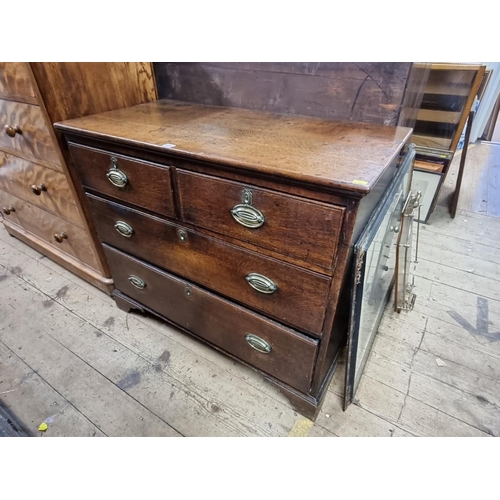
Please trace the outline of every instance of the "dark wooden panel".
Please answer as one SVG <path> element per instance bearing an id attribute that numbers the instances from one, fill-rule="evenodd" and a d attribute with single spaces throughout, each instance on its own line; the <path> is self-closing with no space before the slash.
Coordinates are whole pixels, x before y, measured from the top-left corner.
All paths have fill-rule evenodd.
<path id="1" fill-rule="evenodd" d="M 157 269 L 112 248 L 105 246 L 105 250 L 116 288 L 125 294 L 164 316 L 173 322 L 254 366 L 302 391 L 307 392 L 311 382 L 318 341 L 302 335 L 206 291 L 188 282 Z M 269 353 L 259 352 L 249 345 L 245 339 L 246 334 L 254 334 L 268 342 L 272 348 Z M 132 275 L 137 276 L 145 282 L 144 289 L 138 289 L 127 279 Z"/>
<path id="2" fill-rule="evenodd" d="M 56 124 L 57 129 L 100 139 L 105 137 L 114 142 L 157 151 L 171 155 L 231 167 L 245 173 L 280 177 L 282 182 L 295 181 L 325 189 L 340 190 L 360 196 L 366 195 L 409 137 L 411 130 L 407 128 L 324 120 L 309 117 L 280 115 L 267 112 L 205 106 L 176 101 L 162 100 L 129 108 L 77 119 Z"/>
<path id="3" fill-rule="evenodd" d="M 106 195 L 169 217 L 175 217 L 174 201 L 170 171 L 170 167 L 145 162 L 108 152 L 85 147 L 70 143 L 69 148 L 76 170 L 83 185 L 94 190 Z M 117 187 L 110 182 L 106 175 L 112 166 L 111 157 L 116 158 L 116 167 L 127 176 L 127 181 L 124 187 Z"/>
<path id="4" fill-rule="evenodd" d="M 331 269 L 342 225 L 344 208 L 329 206 L 266 190 L 247 184 L 234 182 L 203 175 L 177 170 L 178 188 L 182 217 L 184 221 L 255 244 L 255 245 L 316 263 L 327 269 Z M 248 228 L 237 222 L 230 213 L 236 205 L 242 204 L 242 193 L 244 189 L 250 189 L 252 197 L 252 207 L 260 211 L 265 220 L 264 224 L 258 228 Z"/>
<path id="5" fill-rule="evenodd" d="M 65 175 L 60 172 L 0 151 L 0 187 L 19 197 L 40 207 L 60 215 L 81 225 L 82 219 L 77 207 L 71 190 Z M 33 191 L 32 186 L 38 187 L 43 184 L 44 188 Z"/>
<path id="6" fill-rule="evenodd" d="M 360 63 L 338 62 L 306 63 L 296 62 L 284 63 L 163 63 L 154 63 L 159 97 L 182 100 L 204 104 L 270 111 L 280 113 L 298 114 L 338 120 L 349 120 L 375 123 L 385 125 L 396 125 L 403 100 L 411 63 L 386 63 L 380 62 Z"/>
<path id="7" fill-rule="evenodd" d="M 93 220 L 100 238 L 104 242 L 186 278 L 259 311 L 264 312 L 284 323 L 318 335 L 321 331 L 330 280 L 326 277 L 226 243 L 164 220 L 106 201 L 92 195 L 87 195 Z M 253 289 L 244 278 L 251 273 L 258 273 L 274 281 L 278 288 L 273 294 L 264 294 Z M 122 221 L 133 227 L 134 233 L 130 238 L 120 235 L 114 227 L 116 221 Z M 182 242 L 179 236 L 179 229 L 186 230 L 186 241 Z"/>
<path id="8" fill-rule="evenodd" d="M 0 149 L 14 154 L 18 154 L 28 159 L 35 160 L 43 160 L 61 169 L 59 157 L 56 150 L 56 146 L 53 141 L 48 128 L 42 111 L 38 106 L 17 102 L 5 100 L 0 100 Z M 7 134 L 5 130 L 6 126 L 14 127 L 19 126 L 20 131 L 12 137 Z"/>

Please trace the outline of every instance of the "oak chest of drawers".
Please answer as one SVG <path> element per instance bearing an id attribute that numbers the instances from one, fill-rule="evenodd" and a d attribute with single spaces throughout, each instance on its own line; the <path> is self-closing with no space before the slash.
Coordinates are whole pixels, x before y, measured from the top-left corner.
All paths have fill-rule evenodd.
<path id="1" fill-rule="evenodd" d="M 67 166 L 65 143 L 59 139 L 52 125 L 54 121 L 117 108 L 156 99 L 156 90 L 151 63 L 27 63 L 1 62 L 0 70 L 0 216 L 9 234 L 15 236 L 78 275 L 111 294 L 113 283 L 100 244 L 89 228 L 84 210 L 75 190 Z"/>
<path id="2" fill-rule="evenodd" d="M 260 372 L 285 393 L 298 411 L 314 419 L 345 341 L 349 317 L 352 247 L 385 192 L 391 184 L 406 153 L 411 129 L 339 122 L 163 100 L 55 124 L 66 137 L 73 162 L 74 178 L 79 180 L 94 227 L 100 239 L 116 286 L 113 296 L 120 307 L 126 310 L 137 309 L 155 314 Z"/>

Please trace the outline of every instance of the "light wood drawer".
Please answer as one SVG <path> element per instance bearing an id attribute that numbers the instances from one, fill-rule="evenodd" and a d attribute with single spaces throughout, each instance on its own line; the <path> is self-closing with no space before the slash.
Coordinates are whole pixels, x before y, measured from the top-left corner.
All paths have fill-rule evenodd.
<path id="1" fill-rule="evenodd" d="M 82 219 L 74 200 L 74 196 L 71 190 L 65 175 L 60 172 L 0 151 L 0 188 L 5 190 L 25 200 L 75 222 L 82 224 Z"/>
<path id="2" fill-rule="evenodd" d="M 157 265 L 241 303 L 275 318 L 279 321 L 319 336 L 322 329 L 330 280 L 325 276 L 216 239 L 179 225 L 87 194 L 93 221 L 101 241 Z M 130 236 L 123 236 L 116 228 L 129 226 L 131 232 Z"/>
<path id="3" fill-rule="evenodd" d="M 85 230 L 46 211 L 5 192 L 0 191 L 1 195 L 2 207 L 7 204 L 15 208 L 15 218 L 8 219 L 18 224 L 26 230 L 44 240 L 51 245 L 85 263 L 95 269 L 99 269 L 92 247 L 90 237 Z"/>
<path id="4" fill-rule="evenodd" d="M 105 245 L 104 248 L 115 285 L 118 290 L 198 336 L 255 367 L 304 392 L 309 391 L 319 341 L 307 337 L 217 296 L 185 280 L 176 277 Z"/>
<path id="5" fill-rule="evenodd" d="M 36 161 L 38 160 L 47 162 L 61 169 L 58 155 L 54 142 L 44 119 L 42 111 L 38 106 L 23 103 L 0 99 L 0 150 L 15 154 L 19 154 L 25 158 Z"/>
<path id="6" fill-rule="evenodd" d="M 17 62 L 0 62 L 0 96 L 15 100 L 21 98 L 28 98 L 33 101 L 35 101 L 35 94 L 28 69 L 27 63 Z"/>
<path id="7" fill-rule="evenodd" d="M 148 162 L 91 148 L 79 146 L 69 143 L 69 147 L 74 164 L 80 178 L 82 185 L 105 195 L 169 217 L 175 217 L 174 202 L 170 171 L 169 167 Z M 121 188 L 112 183 L 125 184 Z"/>
<path id="8" fill-rule="evenodd" d="M 291 256 L 301 260 L 304 266 L 311 262 L 331 270 L 336 252 L 342 225 L 344 209 L 260 188 L 250 185 L 177 169 L 180 204 L 183 220 L 210 230 L 252 243 L 257 246 Z"/>

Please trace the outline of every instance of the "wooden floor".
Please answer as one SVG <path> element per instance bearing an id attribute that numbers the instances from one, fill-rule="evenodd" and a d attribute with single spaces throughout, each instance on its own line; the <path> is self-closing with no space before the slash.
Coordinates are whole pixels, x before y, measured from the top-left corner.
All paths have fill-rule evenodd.
<path id="1" fill-rule="evenodd" d="M 121 312 L 109 297 L 9 235 L 0 227 L 0 402 L 10 410 L 30 435 L 42 436 L 37 427 L 43 422 L 49 424 L 45 436 L 496 436 L 500 435 L 500 232 L 499 187 L 500 146 L 477 144 L 471 149 L 456 220 L 450 220 L 444 205 L 457 174 L 450 175 L 439 206 L 421 231 L 417 286 L 418 297 L 413 311 L 397 315 L 387 309 L 356 396 L 357 402 L 342 412 L 343 364 L 339 366 L 317 421 L 313 423 L 294 412 L 285 398 L 260 376 L 153 318 Z"/>

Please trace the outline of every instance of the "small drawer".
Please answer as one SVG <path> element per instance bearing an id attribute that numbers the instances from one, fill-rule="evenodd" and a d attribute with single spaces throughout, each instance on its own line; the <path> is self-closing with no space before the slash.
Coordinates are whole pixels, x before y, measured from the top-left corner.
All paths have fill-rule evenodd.
<path id="1" fill-rule="evenodd" d="M 307 392 L 310 388 L 318 345 L 318 341 L 307 337 L 219 297 L 196 286 L 185 280 L 180 279 L 107 246 L 103 245 L 116 288 L 123 293 L 173 322 L 234 356 L 303 392 Z"/>
<path id="2" fill-rule="evenodd" d="M 224 242 L 159 218 L 87 194 L 92 218 L 101 241 L 157 265 L 241 303 L 275 318 L 281 322 L 317 335 L 321 333 L 330 281 L 328 277 Z"/>
<path id="3" fill-rule="evenodd" d="M 12 194 L 70 220 L 82 224 L 82 219 L 74 200 L 74 196 L 71 190 L 65 175 L 60 172 L 0 151 L 0 188 L 4 189 Z"/>
<path id="4" fill-rule="evenodd" d="M 24 103 L 5 100 L 0 100 L 0 149 L 13 154 L 18 154 L 27 159 L 36 161 L 38 160 L 47 162 L 61 169 L 60 163 L 55 144 L 45 121 L 42 111 L 38 106 Z"/>
<path id="5" fill-rule="evenodd" d="M 16 213 L 6 216 L 6 218 L 19 225 L 29 232 L 44 240 L 51 245 L 85 263 L 95 269 L 99 269 L 92 247 L 90 236 L 84 229 L 47 212 L 33 205 L 7 193 L 0 191 L 1 195 L 2 207 L 13 207 Z"/>
<path id="6" fill-rule="evenodd" d="M 180 202 L 183 220 L 216 232 L 249 242 L 255 245 L 297 258 L 306 263 L 312 262 L 326 269 L 331 269 L 336 252 L 343 219 L 344 209 L 240 183 L 216 178 L 201 174 L 184 171 L 177 169 Z"/>
<path id="7" fill-rule="evenodd" d="M 0 95 L 1 95 L 10 99 L 28 98 L 34 101 L 35 99 L 35 93 L 32 85 L 27 63 L 19 62 L 0 62 Z"/>
<path id="8" fill-rule="evenodd" d="M 131 158 L 70 143 L 69 147 L 74 164 L 80 178 L 82 185 L 100 193 L 169 217 L 175 216 L 171 176 L 169 167 L 142 161 Z"/>

